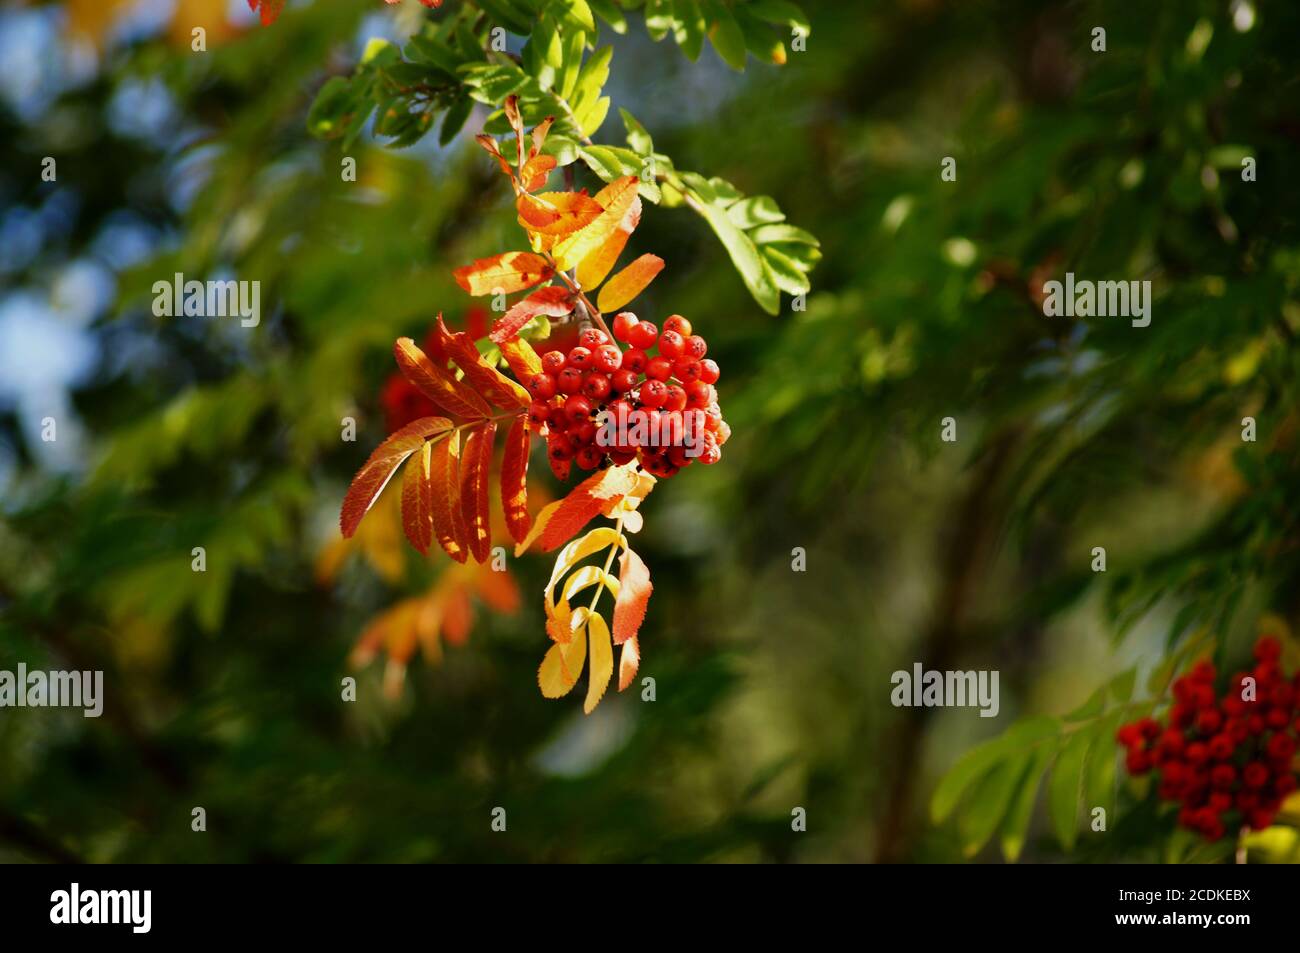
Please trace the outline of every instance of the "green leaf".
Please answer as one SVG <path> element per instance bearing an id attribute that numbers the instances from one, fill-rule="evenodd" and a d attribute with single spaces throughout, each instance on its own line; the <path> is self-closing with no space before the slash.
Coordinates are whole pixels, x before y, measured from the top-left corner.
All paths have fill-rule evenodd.
<path id="1" fill-rule="evenodd" d="M 626 139 L 629 147 L 635 152 L 642 156 L 649 156 L 653 154 L 653 141 L 644 126 L 638 121 L 624 108 L 620 107 L 619 111 L 627 133 Z"/>
<path id="2" fill-rule="evenodd" d="M 660 42 L 673 28 L 674 21 L 672 0 L 647 0 L 645 8 L 645 20 L 647 31 L 653 41 Z"/>
<path id="3" fill-rule="evenodd" d="M 737 227 L 747 230 L 756 226 L 781 222 L 786 218 L 773 199 L 768 196 L 755 196 L 738 201 L 728 209 L 728 216 Z"/>
<path id="4" fill-rule="evenodd" d="M 603 123 L 608 113 L 611 102 L 610 97 L 601 97 L 593 102 L 589 107 L 576 114 L 576 118 L 584 134 L 589 138 L 595 135 Z"/>
<path id="5" fill-rule="evenodd" d="M 1012 799 L 1034 756 L 1032 751 L 1024 751 L 1002 761 L 977 783 L 967 806 L 957 822 L 963 855 L 969 858 L 977 854 L 992 836 L 1010 807 Z"/>
<path id="6" fill-rule="evenodd" d="M 759 245 L 771 243 L 796 243 L 814 246 L 819 246 L 820 242 L 815 236 L 803 229 L 787 224 L 772 224 L 761 226 L 752 230 L 750 234 L 753 241 Z"/>
<path id="7" fill-rule="evenodd" d="M 611 0 L 587 0 L 588 5 L 599 18 L 609 25 L 614 32 L 621 35 L 627 32 L 627 21 L 621 9 Z"/>
<path id="8" fill-rule="evenodd" d="M 1125 704 L 1131 700 L 1136 682 L 1137 668 L 1133 667 L 1117 675 L 1110 683 L 1110 690 L 1112 698 L 1118 703 Z"/>
<path id="9" fill-rule="evenodd" d="M 560 6 L 561 14 L 569 27 L 573 30 L 593 35 L 597 32 L 597 26 L 591 8 L 586 0 L 565 0 Z"/>
<path id="10" fill-rule="evenodd" d="M 444 117 L 439 134 L 439 143 L 445 146 L 452 140 L 463 127 L 471 112 L 474 104 L 473 100 L 467 96 L 461 96 L 449 107 Z"/>
<path id="11" fill-rule="evenodd" d="M 608 81 L 610 63 L 613 52 L 612 47 L 607 45 L 598 49 L 588 57 L 582 68 L 571 99 L 572 108 L 576 113 L 599 98 L 604 85 Z"/>
<path id="12" fill-rule="evenodd" d="M 755 246 L 748 236 L 731 221 L 726 212 L 698 198 L 695 206 L 705 218 L 726 249 L 742 280 L 760 306 L 771 315 L 779 313 L 779 292 L 771 268 L 759 254 Z"/>
<path id="13" fill-rule="evenodd" d="M 690 61 L 697 61 L 702 51 L 707 25 L 699 4 L 698 0 L 672 0 L 674 16 L 673 32 L 675 40 Z"/>
<path id="14" fill-rule="evenodd" d="M 763 246 L 759 251 L 770 268 L 779 289 L 791 295 L 805 294 L 812 288 L 804 272 L 797 263 L 783 254 L 772 246 Z"/>
<path id="15" fill-rule="evenodd" d="M 715 49 L 723 60 L 734 69 L 743 72 L 746 60 L 746 47 L 743 32 L 729 9 L 716 0 L 706 0 L 705 13 L 710 22 L 709 37 Z"/>
<path id="16" fill-rule="evenodd" d="M 586 40 L 586 34 L 580 31 L 572 31 L 566 40 L 563 61 L 563 68 L 558 86 L 559 95 L 566 99 L 571 97 L 576 87 L 581 70 Z"/>
<path id="17" fill-rule="evenodd" d="M 751 0 L 743 8 L 749 13 L 767 22 L 786 25 L 808 36 L 811 31 L 810 21 L 798 6 L 786 0 Z"/>
<path id="18" fill-rule="evenodd" d="M 465 61 L 460 58 L 451 47 L 437 39 L 417 34 L 410 39 L 404 51 L 405 57 L 413 62 L 433 66 L 452 76 L 457 75 L 457 70 Z"/>
<path id="19" fill-rule="evenodd" d="M 1004 859 L 1013 863 L 1018 860 L 1026 838 L 1042 776 L 1055 751 L 1051 744 L 1045 743 L 1038 746 L 1031 758 L 1011 801 L 1001 832 L 1001 846 Z"/>
<path id="20" fill-rule="evenodd" d="M 931 799 L 930 810 L 932 821 L 940 824 L 953 812 L 965 791 L 1008 754 L 1056 733 L 1059 729 L 1058 720 L 1049 717 L 1041 716 L 1024 720 L 1013 725 L 1003 734 L 967 751 L 940 781 Z"/>
<path id="21" fill-rule="evenodd" d="M 1048 811 L 1058 840 L 1066 851 L 1072 850 L 1078 834 L 1077 816 L 1080 798 L 1083 792 L 1083 780 L 1087 757 L 1094 737 L 1089 729 L 1081 729 L 1069 735 L 1056 760 L 1049 783 L 1048 796 Z"/>
<path id="22" fill-rule="evenodd" d="M 577 160 L 580 153 L 580 148 L 577 142 L 562 135 L 553 134 L 548 136 L 543 146 L 543 153 L 554 156 L 560 167 L 566 166 Z"/>
<path id="23" fill-rule="evenodd" d="M 352 85 L 348 78 L 336 76 L 328 80 L 319 90 L 308 112 L 307 123 L 308 131 L 315 136 L 325 138 L 333 138 L 343 134 L 344 128 L 344 121 L 350 111 L 356 108 L 353 102 Z"/>
<path id="24" fill-rule="evenodd" d="M 1114 735 L 1124 718 L 1124 711 L 1118 710 L 1099 720 L 1095 728 L 1090 732 L 1092 740 L 1092 755 L 1088 760 L 1084 783 L 1086 799 L 1085 807 L 1089 812 L 1096 807 L 1104 807 L 1108 826 L 1114 821 L 1116 762 L 1117 749 L 1113 741 Z"/>

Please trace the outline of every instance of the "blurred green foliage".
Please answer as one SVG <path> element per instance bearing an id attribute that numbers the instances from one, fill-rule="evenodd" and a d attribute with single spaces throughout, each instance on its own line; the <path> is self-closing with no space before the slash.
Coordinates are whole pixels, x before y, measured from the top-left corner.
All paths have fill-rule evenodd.
<path id="1" fill-rule="evenodd" d="M 1072 769 L 1033 754 L 987 774 L 966 767 L 967 797 L 948 770 L 980 740 L 1024 736 L 1081 708 L 1098 719 L 1079 807 L 1115 796 L 1119 811 L 1104 838 L 1078 822 L 1072 858 L 1168 859 L 1169 822 L 1104 769 L 1109 723 L 1085 704 L 1115 677 L 1143 704 L 1161 665 L 1199 645 L 1230 665 L 1266 610 L 1295 621 L 1299 591 L 1295 336 L 1300 329 L 1294 4 L 991 3 L 807 1 L 812 33 L 780 68 L 742 55 L 766 39 L 722 31 L 706 52 L 696 28 L 662 20 L 672 3 L 590 3 L 613 55 L 605 93 L 646 130 L 650 150 L 750 196 L 767 196 L 822 244 L 803 312 L 740 280 L 712 219 L 649 204 L 629 251 L 661 254 L 668 267 L 635 307 L 653 319 L 679 311 L 708 336 L 733 437 L 719 466 L 690 469 L 650 496 L 640 545 L 657 587 L 642 635 L 642 674 L 656 678 L 654 703 L 629 690 L 585 718 L 573 698 L 549 703 L 536 690 L 546 558 L 511 563 L 525 596 L 516 616 L 480 611 L 469 642 L 410 666 L 399 700 L 384 695 L 382 662 L 352 671 L 348 655 L 369 618 L 436 579 L 446 563 L 406 552 L 396 579 L 355 558 L 327 585 L 314 575 L 348 479 L 385 432 L 379 398 L 395 336 L 422 337 L 435 313 L 465 310 L 450 268 L 519 243 L 513 208 L 496 168 L 468 138 L 427 136 L 398 152 L 366 129 L 351 146 L 359 181 L 342 181 L 340 143 L 312 136 L 307 119 L 319 92 L 355 78 L 371 33 L 396 43 L 456 10 L 317 0 L 200 54 L 151 33 L 106 45 L 100 70 L 31 112 L 0 106 L 3 207 L 39 210 L 63 190 L 76 194 L 76 214 L 4 282 L 48 296 L 61 267 L 103 253 L 103 233 L 126 212 L 153 231 L 149 255 L 115 269 L 116 303 L 89 326 L 101 358 L 74 398 L 86 452 L 70 473 L 46 465 L 27 404 L 2 412 L 0 432 L 15 461 L 0 514 L 0 666 L 104 668 L 108 707 L 96 722 L 75 711 L 0 710 L 0 857 L 108 861 L 750 861 L 1059 859 L 1072 837 L 1065 805 Z M 155 319 L 149 288 L 176 273 L 260 280 L 264 317 L 256 330 L 218 319 Z M 889 674 L 920 660 L 930 669 L 999 669 L 1001 715 L 891 707 Z M 1035 295 L 1067 270 L 1081 277 L 1152 281 L 1153 321 L 1045 318 Z M 150 136 L 110 121 L 124 88 L 161 83 L 177 119 Z M 613 108 L 592 141 L 644 153 Z M 492 117 L 482 102 L 460 117 L 471 134 Z M 604 177 L 598 152 L 577 179 L 594 190 Z M 58 183 L 40 181 L 45 155 L 59 157 Z M 358 701 L 339 700 L 343 676 L 358 676 Z M 345 416 L 361 423 L 355 444 L 338 438 Z M 190 831 L 192 807 L 208 810 L 207 833 Z M 507 807 L 508 832 L 491 831 L 494 806 Z M 191 572 L 192 547 L 206 547 L 207 572 Z M 1092 547 L 1106 547 L 1107 573 L 1091 571 Z M 807 833 L 790 831 L 795 806 L 808 810 Z M 942 418 L 956 418 L 957 442 L 940 441 Z M 1257 441 L 1241 441 L 1242 417 L 1257 419 Z M 794 548 L 806 551 L 807 572 L 791 572 Z"/>

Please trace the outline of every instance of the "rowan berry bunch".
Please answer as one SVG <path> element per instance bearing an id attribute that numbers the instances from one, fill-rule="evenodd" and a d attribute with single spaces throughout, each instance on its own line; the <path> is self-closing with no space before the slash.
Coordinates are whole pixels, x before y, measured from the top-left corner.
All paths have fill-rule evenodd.
<path id="1" fill-rule="evenodd" d="M 1149 716 L 1119 728 L 1116 739 L 1127 748 L 1126 768 L 1136 777 L 1154 771 L 1159 777 L 1158 797 L 1181 804 L 1177 822 L 1213 841 L 1244 825 L 1259 830 L 1271 825 L 1284 799 L 1297 788 L 1295 757 L 1300 726 L 1300 673 L 1288 681 L 1281 668 L 1281 643 L 1273 636 L 1259 638 L 1254 650 L 1255 667 L 1232 675 L 1222 696 L 1215 695 L 1216 668 L 1206 660 L 1172 684 L 1174 700 L 1167 713 L 1167 724 Z"/>
<path id="2" fill-rule="evenodd" d="M 577 343 L 566 351 L 554 350 L 542 353 L 542 370 L 524 382 L 532 398 L 528 416 L 547 440 L 548 459 L 558 479 L 567 479 L 572 461 L 585 470 L 637 462 L 654 477 L 668 478 L 697 459 L 705 465 L 716 463 L 731 432 L 718 404 L 715 384 L 721 374 L 716 362 L 706 357 L 707 343 L 683 316 L 671 315 L 662 330 L 626 311 L 615 316 L 612 327 L 615 342 L 599 327 L 581 331 Z"/>

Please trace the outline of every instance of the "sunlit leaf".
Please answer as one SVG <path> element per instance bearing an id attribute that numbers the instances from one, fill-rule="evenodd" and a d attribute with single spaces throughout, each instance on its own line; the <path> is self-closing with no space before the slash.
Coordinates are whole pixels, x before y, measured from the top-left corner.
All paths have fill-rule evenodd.
<path id="1" fill-rule="evenodd" d="M 612 312 L 622 307 L 636 297 L 657 275 L 664 267 L 664 260 L 656 255 L 647 253 L 639 257 L 612 278 L 601 290 L 598 297 L 597 306 L 602 312 Z"/>
<path id="2" fill-rule="evenodd" d="M 590 714 L 603 698 L 613 673 L 613 656 L 609 629 L 603 617 L 598 613 L 590 613 L 587 626 L 589 665 L 589 677 L 588 690 L 584 703 L 584 712 Z"/>
<path id="3" fill-rule="evenodd" d="M 474 261 L 453 271 L 453 276 L 462 289 L 474 296 L 493 294 L 508 294 L 527 289 L 552 277 L 554 271 L 544 257 L 529 252 L 507 252 Z"/>
<path id="4" fill-rule="evenodd" d="M 526 485 L 530 440 L 527 420 L 521 416 L 514 420 L 506 438 L 500 478 L 500 483 L 505 523 L 512 538 L 516 543 L 523 542 L 533 521 L 527 506 L 527 489 Z"/>
<path id="5" fill-rule="evenodd" d="M 394 342 L 394 355 L 399 368 L 406 379 L 443 411 L 453 415 L 469 419 L 484 418 L 490 415 L 490 409 L 484 400 L 474 391 L 456 378 L 447 370 L 434 364 L 424 352 L 409 338 L 403 337 Z"/>
<path id="6" fill-rule="evenodd" d="M 468 537 L 470 551 L 477 563 L 487 562 L 490 550 L 490 514 L 488 492 L 488 479 L 497 424 L 493 421 L 489 421 L 470 430 L 466 437 L 461 473 L 461 510 Z"/>
<path id="7" fill-rule="evenodd" d="M 452 427 L 451 421 L 440 417 L 426 417 L 415 421 L 392 434 L 377 447 L 354 477 L 345 496 L 340 513 L 340 528 L 344 537 L 352 536 L 361 520 L 374 504 L 399 466 L 412 454 L 419 450 L 428 439 Z"/>

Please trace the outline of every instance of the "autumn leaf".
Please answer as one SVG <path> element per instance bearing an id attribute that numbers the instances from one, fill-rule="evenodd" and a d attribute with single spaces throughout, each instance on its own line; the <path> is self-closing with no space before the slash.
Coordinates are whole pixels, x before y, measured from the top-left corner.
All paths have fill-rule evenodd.
<path id="1" fill-rule="evenodd" d="M 433 538 L 432 515 L 432 495 L 433 491 L 431 470 L 432 448 L 427 440 L 408 463 L 404 472 L 401 501 L 402 522 L 407 538 L 418 552 L 426 556 Z"/>
<path id="2" fill-rule="evenodd" d="M 640 655 L 637 637 L 632 637 L 623 643 L 620 658 L 618 690 L 623 691 L 630 685 L 639 667 Z"/>
<path id="3" fill-rule="evenodd" d="M 609 628 L 602 616 L 597 613 L 591 613 L 587 625 L 588 657 L 588 690 L 584 704 L 584 713 L 590 714 L 600 702 L 606 691 L 613 672 L 613 659 Z"/>
<path id="4" fill-rule="evenodd" d="M 555 598 L 555 586 L 577 564 L 594 553 L 620 543 L 620 535 L 611 527 L 601 526 L 583 536 L 568 543 L 558 555 L 549 580 L 544 592 L 544 609 L 550 621 L 568 617 L 568 609 L 563 600 L 557 605 Z M 562 641 L 568 633 L 548 623 L 547 629 L 552 638 Z M 558 506 L 562 500 L 544 509 L 538 520 L 545 518 L 548 509 Z"/>
<path id="5" fill-rule="evenodd" d="M 259 13 L 262 26 L 269 26 L 277 20 L 285 4 L 285 0 L 248 0 L 249 9 Z"/>
<path id="6" fill-rule="evenodd" d="M 516 201 L 519 224 L 528 231 L 555 237 L 566 237 L 596 220 L 605 210 L 584 191 L 542 193 L 538 195 L 520 194 Z"/>
<path id="7" fill-rule="evenodd" d="M 394 342 L 394 354 L 399 368 L 407 380 L 444 411 L 452 415 L 472 419 L 489 417 L 490 409 L 481 397 L 469 387 L 451 375 L 449 371 L 434 364 L 424 352 L 409 338 L 403 337 Z"/>
<path id="8" fill-rule="evenodd" d="M 614 312 L 635 298 L 657 275 L 664 267 L 664 261 L 658 256 L 651 254 L 644 254 L 635 260 L 616 275 L 602 288 L 598 296 L 597 307 L 602 312 Z"/>
<path id="9" fill-rule="evenodd" d="M 625 247 L 632 233 L 639 224 L 642 210 L 642 204 L 638 195 L 628 208 L 614 233 L 595 251 L 587 256 L 578 266 L 576 276 L 581 286 L 585 288 L 596 288 L 609 274 Z"/>
<path id="10" fill-rule="evenodd" d="M 622 644 L 635 639 L 645 616 L 648 602 L 653 590 L 648 568 L 638 555 L 629 548 L 625 548 L 620 557 L 620 589 L 616 599 L 613 620 L 613 635 L 615 644 Z"/>
<path id="11" fill-rule="evenodd" d="M 539 289 L 518 302 L 507 311 L 495 324 L 489 338 L 499 345 L 515 336 L 534 316 L 562 317 L 571 313 L 574 309 L 571 293 L 566 287 L 556 285 Z"/>
<path id="12" fill-rule="evenodd" d="M 453 271 L 453 276 L 461 288 L 471 295 L 508 294 L 527 289 L 553 276 L 554 271 L 545 258 L 529 252 L 507 252 L 475 261 Z"/>
<path id="13" fill-rule="evenodd" d="M 582 669 L 586 654 L 586 623 L 589 612 L 585 607 L 581 607 L 574 614 L 571 620 L 572 631 L 571 638 L 566 642 L 555 642 L 546 652 L 538 672 L 538 682 L 543 696 L 549 698 L 560 698 L 572 690 Z"/>
<path id="14" fill-rule="evenodd" d="M 524 164 L 519 177 L 522 188 L 527 192 L 533 192 L 545 186 L 551 171 L 557 167 L 557 160 L 552 155 L 541 155 L 533 154 Z"/>
<path id="15" fill-rule="evenodd" d="M 527 421 L 524 417 L 518 417 L 513 422 L 506 438 L 500 477 L 500 485 L 505 521 L 512 538 L 517 544 L 526 538 L 532 519 L 527 507 L 527 489 L 526 485 L 530 438 Z"/>
<path id="16" fill-rule="evenodd" d="M 596 196 L 596 201 L 601 203 L 604 209 L 599 217 L 555 246 L 552 252 L 561 269 L 566 270 L 579 264 L 589 255 L 601 248 L 609 239 L 620 231 L 620 226 L 625 216 L 637 198 L 637 187 L 639 180 L 634 176 L 627 176 L 617 180 Z"/>
<path id="17" fill-rule="evenodd" d="M 465 379 L 480 394 L 497 406 L 507 410 L 526 408 L 530 402 L 529 394 L 522 386 L 506 377 L 484 360 L 470 336 L 464 332 L 452 333 L 446 328 L 440 313 L 435 324 L 435 332 L 443 350 L 465 375 Z"/>
<path id="18" fill-rule="evenodd" d="M 499 347 L 512 372 L 519 381 L 527 381 L 534 375 L 542 371 L 541 359 L 529 341 L 516 337 L 512 337 L 499 342 Z"/>
<path id="19" fill-rule="evenodd" d="M 452 422 L 442 417 L 425 417 L 411 423 L 391 435 L 379 445 L 354 477 L 345 496 L 340 513 L 340 527 L 344 538 L 351 537 L 362 519 L 376 501 L 399 466 L 413 453 L 421 448 L 427 439 L 452 428 Z"/>
<path id="20" fill-rule="evenodd" d="M 638 484 L 633 464 L 610 467 L 594 474 L 575 487 L 566 497 L 547 506 L 539 513 L 526 539 L 516 547 L 516 555 L 521 555 L 535 540 L 543 552 L 552 551 L 570 539 L 601 511 L 603 506 L 633 490 Z"/>
<path id="21" fill-rule="evenodd" d="M 505 157 L 501 154 L 499 146 L 494 138 L 485 134 L 480 134 L 475 137 L 477 143 L 486 151 L 496 159 L 504 174 L 516 183 L 515 172 Z"/>
<path id="22" fill-rule="evenodd" d="M 461 510 L 468 538 L 470 551 L 477 562 L 487 562 L 490 550 L 490 522 L 488 488 L 488 478 L 496 429 L 496 423 L 491 420 L 469 431 L 466 439 L 461 472 Z"/>
<path id="23" fill-rule="evenodd" d="M 462 516 L 460 494 L 460 469 L 461 449 L 459 431 L 451 431 L 447 438 L 434 445 L 431 463 L 431 512 L 434 536 L 444 551 L 457 562 L 464 563 L 468 555 L 468 535 Z"/>

